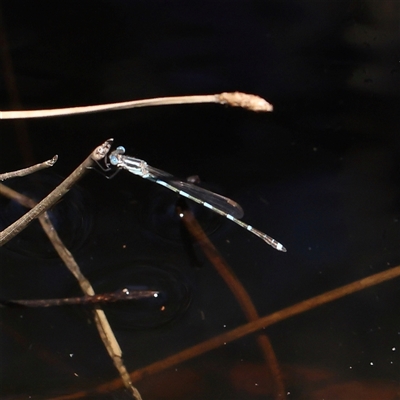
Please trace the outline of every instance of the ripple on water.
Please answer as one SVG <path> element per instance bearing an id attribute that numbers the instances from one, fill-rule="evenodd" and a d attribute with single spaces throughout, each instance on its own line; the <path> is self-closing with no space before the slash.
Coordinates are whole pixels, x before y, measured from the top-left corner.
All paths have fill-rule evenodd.
<path id="1" fill-rule="evenodd" d="M 105 272 L 94 274 L 90 279 L 97 293 L 111 292 L 124 289 L 133 290 L 155 290 L 159 292 L 158 296 L 139 300 L 126 301 L 106 304 L 103 307 L 113 327 L 124 329 L 145 329 L 158 327 L 168 323 L 183 315 L 190 305 L 191 295 L 185 276 L 174 268 L 164 265 L 153 265 L 146 262 L 137 261 L 117 266 L 113 265 Z"/>

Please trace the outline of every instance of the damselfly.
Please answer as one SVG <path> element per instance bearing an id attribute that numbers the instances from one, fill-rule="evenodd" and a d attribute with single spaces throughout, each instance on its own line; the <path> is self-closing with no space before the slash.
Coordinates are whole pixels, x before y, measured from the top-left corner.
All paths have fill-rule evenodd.
<path id="1" fill-rule="evenodd" d="M 228 198 L 213 192 L 209 191 L 189 182 L 182 181 L 168 173 L 150 166 L 143 160 L 125 155 L 125 147 L 119 146 L 110 154 L 109 158 L 111 164 L 117 167 L 128 171 L 145 179 L 149 180 L 167 188 L 223 216 L 256 235 L 277 250 L 286 252 L 286 248 L 274 239 L 240 220 L 244 213 L 240 205 L 234 201 Z"/>

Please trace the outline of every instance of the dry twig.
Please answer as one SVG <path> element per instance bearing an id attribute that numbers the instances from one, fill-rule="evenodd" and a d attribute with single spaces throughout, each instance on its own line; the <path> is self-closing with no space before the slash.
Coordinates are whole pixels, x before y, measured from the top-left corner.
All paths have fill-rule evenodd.
<path id="1" fill-rule="evenodd" d="M 45 168 L 51 167 L 55 164 L 58 159 L 58 158 L 57 154 L 51 159 L 41 163 L 39 163 L 30 167 L 14 171 L 1 174 L 0 175 L 0 181 L 2 181 L 13 178 L 18 177 L 22 177 L 28 175 Z"/>

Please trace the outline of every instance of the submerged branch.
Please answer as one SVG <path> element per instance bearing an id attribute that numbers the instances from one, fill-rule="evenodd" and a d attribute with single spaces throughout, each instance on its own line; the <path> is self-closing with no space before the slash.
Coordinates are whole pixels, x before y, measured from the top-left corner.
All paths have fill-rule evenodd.
<path id="1" fill-rule="evenodd" d="M 160 292 L 148 290 L 142 290 L 128 291 L 126 288 L 115 292 L 92 295 L 86 295 L 79 297 L 74 297 L 51 299 L 42 299 L 20 300 L 0 300 L 0 307 L 5 306 L 40 307 L 49 307 L 69 305 L 92 305 L 100 303 L 108 303 L 124 301 L 140 300 L 156 296 Z"/>
<path id="2" fill-rule="evenodd" d="M 254 321 L 260 318 L 258 313 L 248 293 L 234 272 L 220 254 L 216 248 L 208 238 L 204 231 L 190 210 L 183 210 L 177 206 L 177 211 L 186 228 L 201 247 L 203 252 L 225 282 L 235 297 L 246 317 L 248 321 Z M 280 367 L 272 345 L 268 337 L 265 333 L 260 333 L 256 339 L 266 362 L 269 373 L 267 377 L 269 381 L 272 377 L 274 392 L 274 398 L 283 400 L 286 399 L 286 393 Z"/>

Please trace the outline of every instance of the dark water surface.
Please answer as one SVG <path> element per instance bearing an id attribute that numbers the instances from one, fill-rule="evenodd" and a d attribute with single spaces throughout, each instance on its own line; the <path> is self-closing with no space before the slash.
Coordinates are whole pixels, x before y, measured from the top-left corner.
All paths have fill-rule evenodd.
<path id="1" fill-rule="evenodd" d="M 266 115 L 214 105 L 175 106 L 26 121 L 23 125 L 4 120 L 0 122 L 0 172 L 11 170 L 60 155 L 54 168 L 5 183 L 39 201 L 107 138 L 114 137 L 116 145 L 125 145 L 127 153 L 182 178 L 199 174 L 205 187 L 236 200 L 246 212 L 243 220 L 285 244 L 287 254 L 274 250 L 252 234 L 196 205 L 191 207 L 210 238 L 249 293 L 260 315 L 266 315 L 330 290 L 400 264 L 399 63 L 399 1 L 315 1 L 160 2 L 104 1 L 31 2 L 14 0 L 0 2 L 3 27 L 4 70 L 0 80 L 1 110 L 66 107 L 171 95 L 217 93 L 236 90 L 261 95 L 275 105 L 275 113 Z M 109 305 L 104 308 L 119 340 L 129 372 L 247 323 L 239 305 L 198 245 L 192 245 L 175 212 L 177 197 L 166 189 L 123 171 L 110 181 L 92 171 L 49 212 L 53 224 L 98 293 L 125 288 L 157 288 L 163 296 L 148 301 Z M 400 395 L 400 281 L 395 279 L 302 314 L 265 329 L 281 366 L 289 399 L 393 399 Z M 58 307 L 45 309 L 0 308 L 0 399 L 46 399 L 91 388 L 118 378 L 92 322 L 89 307 Z M 253 400 L 273 398 L 263 359 L 253 334 L 135 383 L 144 399 L 185 399 Z M 0 250 L 0 299 L 40 299 L 80 295 L 76 281 L 61 262 L 36 221 Z M 4 228 L 25 212 L 14 202 L 0 198 L 0 229 Z M 122 391 L 84 398 L 129 398 Z M 19 95 L 19 107 L 9 99 Z"/>

